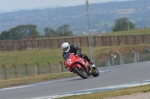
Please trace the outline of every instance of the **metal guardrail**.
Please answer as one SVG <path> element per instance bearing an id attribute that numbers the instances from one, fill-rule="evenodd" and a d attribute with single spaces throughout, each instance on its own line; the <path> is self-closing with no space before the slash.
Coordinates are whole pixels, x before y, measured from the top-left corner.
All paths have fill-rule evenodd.
<path id="1" fill-rule="evenodd" d="M 124 62 L 124 61 L 121 53 L 117 50 L 116 49 L 116 53 L 119 54 L 120 58 L 119 56 L 120 61 L 120 65 L 125 63 Z"/>
<path id="2" fill-rule="evenodd" d="M 36 75 L 43 74 L 54 73 L 68 71 L 68 69 L 65 69 L 62 63 L 63 62 L 61 62 L 57 64 L 53 64 L 51 65 L 48 61 L 47 65 L 43 66 L 39 64 L 34 65 L 36 66 L 31 66 L 29 65 L 28 67 L 28 64 L 24 64 L 23 66 L 19 66 L 15 65 L 15 62 L 13 66 L 6 66 L 4 65 L 0 66 L 0 79 L 12 78 L 17 77 L 21 77 L 31 75 Z M 129 54 L 123 54 L 117 50 L 116 51 L 116 52 L 110 55 L 109 53 L 109 55 L 101 54 L 102 58 L 101 59 L 97 59 L 96 62 L 96 66 L 100 67 L 103 66 L 112 66 L 125 64 L 138 62 L 149 61 L 150 61 L 150 48 L 146 48 L 145 51 L 138 53 L 133 50 L 130 50 L 133 52 Z"/>
<path id="3" fill-rule="evenodd" d="M 115 53 L 108 56 L 104 55 L 106 54 L 100 54 L 103 56 L 104 60 L 104 61 L 103 65 L 106 66 L 123 65 L 121 64 L 135 63 L 145 61 L 149 61 L 150 59 L 150 48 L 146 48 L 146 51 L 138 53 L 139 52 L 137 52 L 132 49 L 131 50 L 132 53 L 128 54 L 121 55 L 123 54 L 117 50 L 116 51 Z"/>
<path id="4" fill-rule="evenodd" d="M 131 50 L 134 54 L 134 61 L 136 64 L 137 60 L 137 54 L 132 48 Z"/>

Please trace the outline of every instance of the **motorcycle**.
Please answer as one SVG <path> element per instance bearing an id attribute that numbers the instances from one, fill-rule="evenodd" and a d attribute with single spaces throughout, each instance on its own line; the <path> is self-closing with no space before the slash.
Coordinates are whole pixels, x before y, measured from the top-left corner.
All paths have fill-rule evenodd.
<path id="1" fill-rule="evenodd" d="M 70 71 L 77 74 L 78 75 L 82 78 L 84 79 L 89 78 L 87 77 L 92 75 L 94 77 L 95 77 L 99 76 L 99 70 L 95 67 L 91 67 L 91 66 L 86 60 L 82 58 L 77 55 L 75 55 L 71 53 L 67 53 L 65 56 L 64 64 L 66 67 L 64 68 L 69 68 Z"/>

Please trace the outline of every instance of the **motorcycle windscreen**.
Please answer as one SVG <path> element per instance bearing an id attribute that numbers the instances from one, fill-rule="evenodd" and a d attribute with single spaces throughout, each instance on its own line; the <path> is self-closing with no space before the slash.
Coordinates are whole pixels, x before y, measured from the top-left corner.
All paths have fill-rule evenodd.
<path id="1" fill-rule="evenodd" d="M 73 54 L 69 53 L 67 53 L 64 55 L 64 59 L 67 60 L 69 59 L 71 62 L 75 62 L 78 61 L 77 56 L 76 58 Z"/>
<path id="2" fill-rule="evenodd" d="M 72 54 L 70 53 L 65 53 L 63 57 L 64 57 L 65 60 L 69 59 L 74 60 L 78 59 Z"/>
<path id="3" fill-rule="evenodd" d="M 65 53 L 63 57 L 66 61 L 69 57 L 71 55 L 69 54 L 71 53 Z"/>

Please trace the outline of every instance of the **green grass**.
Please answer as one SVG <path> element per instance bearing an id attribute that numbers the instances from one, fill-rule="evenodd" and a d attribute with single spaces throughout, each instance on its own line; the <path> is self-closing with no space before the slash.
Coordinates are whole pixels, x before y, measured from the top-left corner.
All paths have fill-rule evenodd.
<path id="1" fill-rule="evenodd" d="M 135 93 L 143 93 L 150 92 L 150 85 L 145 85 L 143 86 L 134 87 L 132 88 L 128 88 L 116 90 L 103 92 L 96 92 L 91 94 L 77 95 L 67 97 L 57 98 L 60 99 L 103 99 L 109 97 L 114 97 L 118 96 L 129 95 Z"/>
<path id="2" fill-rule="evenodd" d="M 114 35 L 143 35 L 143 34 L 150 34 L 150 28 L 145 28 L 145 29 L 133 29 L 133 30 L 130 30 L 128 31 L 128 30 L 125 30 L 125 31 L 117 31 L 117 32 L 107 32 L 107 33 L 99 33 L 99 34 L 93 34 L 93 36 L 97 36 L 98 35 L 99 36 L 100 35 L 100 36 L 114 36 Z M 89 34 L 81 35 L 79 37 L 86 37 L 89 36 Z M 57 38 L 70 38 L 70 37 L 74 37 L 74 36 L 68 36 L 68 37 L 57 37 Z M 77 37 L 78 37 L 78 36 Z"/>
<path id="3" fill-rule="evenodd" d="M 107 36 L 120 35 L 137 35 L 146 34 L 150 34 L 150 28 L 145 28 L 147 29 L 138 29 L 126 31 L 110 32 L 108 33 L 103 33 L 102 36 Z"/>
<path id="4" fill-rule="evenodd" d="M 15 65 L 20 66 L 24 65 L 24 63 L 28 64 L 30 66 L 35 66 L 37 61 L 40 65 L 47 65 L 47 62 L 50 62 L 52 64 L 57 64 L 60 62 L 58 61 L 63 61 L 62 55 L 62 51 L 61 48 L 59 49 L 29 49 L 21 51 L 0 51 L 0 65 L 12 66 L 13 64 L 17 64 Z M 105 33 L 101 35 L 129 35 L 133 34 L 137 35 L 142 34 L 150 34 L 150 28 L 146 28 L 148 29 L 139 29 L 127 31 L 123 31 L 115 32 Z M 98 46 L 100 47 L 95 47 L 94 50 L 95 57 L 99 56 L 102 53 L 107 53 L 113 49 L 118 48 L 120 47 L 118 46 L 112 46 L 104 47 Z M 89 47 L 83 47 L 82 50 L 83 48 L 83 53 L 86 53 L 84 54 L 90 55 L 89 51 Z M 136 45 L 129 45 L 133 47 Z"/>
<path id="5" fill-rule="evenodd" d="M 29 76 L 18 78 L 14 78 L 10 79 L 0 80 L 0 88 L 3 88 L 15 86 L 27 84 L 39 82 L 48 81 L 60 79 L 65 78 L 76 76 L 76 74 L 70 73 L 53 73 L 51 74 L 45 74 L 41 75 Z"/>
<path id="6" fill-rule="evenodd" d="M 2 65 L 2 64 L 6 66 L 12 66 L 12 64 L 16 64 L 17 66 L 21 66 L 25 63 L 31 66 L 35 66 L 37 61 L 40 65 L 47 65 L 47 62 L 50 62 L 52 64 L 57 64 L 61 61 L 63 61 L 62 55 L 62 51 L 61 48 L 59 49 L 54 49 L 56 50 L 48 49 L 36 49 L 28 50 L 30 49 L 19 51 L 0 51 L 0 65 Z M 89 54 L 89 49 L 88 47 L 84 47 L 83 49 L 83 53 L 87 54 L 88 56 Z M 99 47 L 95 47 L 98 49 L 99 49 Z"/>
<path id="7" fill-rule="evenodd" d="M 3 65 L 1 64 L 8 66 L 12 66 L 12 64 L 16 64 L 17 66 L 21 66 L 25 63 L 29 64 L 27 65 L 35 66 L 37 61 L 40 65 L 47 65 L 47 62 L 53 63 L 53 64 L 57 63 L 58 65 L 59 61 L 60 61 L 64 60 L 62 58 L 62 53 L 61 49 L 57 49 L 53 50 L 49 49 L 32 49 L 34 50 L 30 50 L 16 51 L 6 51 L 0 52 L 0 64 Z"/>
<path id="8" fill-rule="evenodd" d="M 31 66 L 35 66 L 37 61 L 40 65 L 47 65 L 47 62 L 49 62 L 52 64 L 57 64 L 60 62 L 58 61 L 63 61 L 62 54 L 62 50 L 60 49 L 26 49 L 28 50 L 16 51 L 0 51 L 0 65 L 11 66 L 13 65 L 11 64 L 16 64 L 17 66 L 21 66 L 25 63 L 26 63 Z M 64 78 L 69 77 L 75 76 L 74 74 L 66 73 L 57 73 L 55 74 L 46 74 L 33 76 L 29 76 L 18 78 L 14 78 L 10 79 L 0 80 L 0 88 L 3 88 L 13 86 L 38 82 Z M 90 95 L 85 95 L 66 97 L 62 99 L 102 99 L 105 97 L 110 97 L 114 96 L 125 95 L 134 93 L 139 92 L 146 92 L 150 91 L 150 85 L 145 86 L 126 89 L 105 92 L 89 94 Z M 97 58 L 99 57 L 101 53 L 107 53 L 107 55 L 110 51 L 121 48 L 130 48 L 132 49 L 138 46 L 150 46 L 149 44 L 142 44 L 140 45 L 131 45 L 113 46 L 109 46 L 103 47 L 105 46 L 94 47 L 94 52 L 95 58 Z M 140 30 L 135 30 L 118 32 L 106 33 L 102 35 L 124 35 L 133 34 L 133 33 L 138 35 L 139 34 L 148 34 L 150 33 L 150 29 L 144 29 Z M 89 47 L 83 47 L 83 53 L 90 55 L 89 51 Z"/>
<path id="9" fill-rule="evenodd" d="M 39 66 L 41 75 L 42 74 L 46 74 L 50 72 L 49 69 L 47 62 L 50 62 L 51 64 L 51 73 L 57 73 L 62 71 L 62 69 L 59 62 L 62 61 L 63 61 L 62 54 L 62 50 L 60 49 L 50 50 L 52 49 L 31 49 L 33 50 L 26 49 L 28 50 L 16 51 L 1 51 L 0 54 L 0 79 L 3 79 L 4 77 L 4 73 L 2 65 L 5 65 L 6 67 L 6 74 L 7 79 L 13 78 L 15 77 L 15 73 L 14 69 L 13 64 L 16 64 L 17 68 L 17 77 L 22 77 L 26 76 L 26 69 L 24 64 L 25 62 L 28 66 L 28 75 L 35 75 L 39 72 L 35 71 L 35 67 L 37 70 L 37 66 L 36 62 L 38 62 L 40 67 Z M 134 49 L 137 53 L 139 49 L 144 48 L 141 50 L 146 50 L 145 47 L 150 47 L 150 44 L 144 44 L 139 45 L 130 45 L 112 46 L 104 46 L 94 47 L 95 63 L 98 67 L 106 66 L 105 65 L 104 59 L 101 54 L 104 53 L 109 59 L 110 53 L 110 52 L 114 53 L 116 50 L 120 50 L 124 52 L 121 53 L 124 54 L 130 50 L 130 49 Z M 87 54 L 89 57 L 89 47 L 83 47 L 83 53 Z M 68 71 L 68 69 L 63 68 L 63 71 Z M 120 63 L 116 63 L 114 64 L 118 64 Z M 123 50 L 124 49 L 126 50 Z"/>
<path id="10" fill-rule="evenodd" d="M 44 66 L 48 65 L 47 62 L 50 62 L 52 64 L 57 64 L 61 61 L 63 61 L 62 55 L 62 51 L 61 48 L 59 49 L 54 49 L 56 50 L 48 49 L 36 49 L 28 50 L 30 49 L 19 51 L 0 51 L 0 65 L 11 66 L 14 64 L 16 64 L 18 66 L 24 66 L 24 63 L 28 64 L 28 66 L 36 66 L 36 62 L 37 62 L 41 65 L 39 66 Z M 143 44 L 145 45 L 140 44 L 142 45 L 130 45 L 114 46 L 102 46 L 94 47 L 94 51 L 95 59 L 99 58 L 101 53 L 107 53 L 107 55 L 110 51 L 121 48 L 129 48 L 131 49 L 137 46 L 150 46 L 149 44 Z M 90 56 L 89 49 L 89 47 L 85 47 L 81 48 L 83 49 L 82 53 L 87 54 L 89 56 Z"/>

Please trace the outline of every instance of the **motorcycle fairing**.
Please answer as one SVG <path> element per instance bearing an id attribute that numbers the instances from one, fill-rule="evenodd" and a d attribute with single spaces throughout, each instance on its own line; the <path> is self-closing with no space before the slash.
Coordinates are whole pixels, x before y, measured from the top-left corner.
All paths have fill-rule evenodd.
<path id="1" fill-rule="evenodd" d="M 80 64 L 82 64 L 83 66 L 87 66 L 87 63 L 86 62 L 84 62 L 84 59 L 81 58 L 79 56 L 76 56 L 70 53 L 66 53 L 66 55 L 65 55 L 66 57 L 65 57 L 66 59 L 65 59 L 65 63 L 67 67 L 71 67 L 72 70 L 73 66 L 77 66 L 78 68 L 81 68 Z M 81 63 L 79 64 L 79 63 Z"/>

